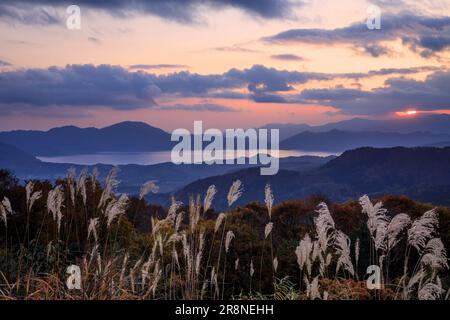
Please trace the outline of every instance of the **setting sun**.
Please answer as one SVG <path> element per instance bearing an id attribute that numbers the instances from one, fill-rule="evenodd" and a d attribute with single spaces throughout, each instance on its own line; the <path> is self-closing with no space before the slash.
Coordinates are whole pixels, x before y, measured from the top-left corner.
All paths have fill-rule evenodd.
<path id="1" fill-rule="evenodd" d="M 399 116 L 410 116 L 415 115 L 419 112 L 416 110 L 406 110 L 408 111 L 397 112 L 396 114 Z"/>

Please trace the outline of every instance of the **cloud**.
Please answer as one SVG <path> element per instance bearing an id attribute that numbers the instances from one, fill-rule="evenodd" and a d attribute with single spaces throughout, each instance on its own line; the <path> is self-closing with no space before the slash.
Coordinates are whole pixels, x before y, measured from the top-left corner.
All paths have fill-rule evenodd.
<path id="1" fill-rule="evenodd" d="M 396 68 L 380 69 L 362 73 L 322 73 L 279 70 L 261 65 L 256 65 L 246 69 L 232 69 L 221 74 L 200 74 L 183 71 L 159 75 L 138 71 L 131 71 L 119 66 L 105 65 L 69 65 L 63 68 L 53 67 L 45 69 L 33 69 L 5 71 L 0 72 L 0 108 L 6 109 L 6 106 L 32 106 L 37 107 L 60 106 L 90 107 L 103 106 L 124 110 L 151 107 L 158 107 L 154 100 L 159 97 L 182 97 L 237 99 L 248 99 L 260 103 L 324 103 L 333 104 L 345 110 L 345 105 L 338 104 L 340 100 L 344 100 L 350 93 L 355 94 L 358 99 L 363 99 L 368 92 L 338 88 L 331 90 L 305 90 L 299 95 L 295 85 L 303 85 L 313 80 L 317 81 L 344 78 L 357 80 L 368 77 L 394 75 L 406 75 L 415 73 L 436 71 L 437 67 Z M 177 105 L 171 107 L 186 110 L 225 111 L 224 106 L 207 103 L 193 105 Z M 349 108 L 358 101 L 345 101 Z M 388 87 L 391 82 L 386 82 Z"/>
<path id="2" fill-rule="evenodd" d="M 260 51 L 245 48 L 241 46 L 237 45 L 232 45 L 234 46 L 229 46 L 212 48 L 213 50 L 223 52 L 230 52 L 247 53 L 257 53 Z"/>
<path id="3" fill-rule="evenodd" d="M 100 44 L 101 42 L 101 40 L 95 37 L 88 37 L 88 41 L 89 41 L 95 44 Z"/>
<path id="4" fill-rule="evenodd" d="M 296 43 L 315 44 L 319 45 L 326 44 L 344 44 L 349 45 L 357 49 L 362 49 L 367 53 L 375 57 L 390 53 L 390 51 L 383 43 L 387 41 L 399 40 L 411 49 L 425 57 L 446 50 L 450 47 L 450 17 L 429 17 L 406 14 L 397 16 L 391 15 L 383 15 L 381 19 L 381 30 L 371 30 L 367 28 L 366 21 L 355 23 L 343 28 L 329 29 L 293 29 L 282 32 L 275 35 L 263 38 L 262 40 L 270 44 L 283 44 Z"/>
<path id="5" fill-rule="evenodd" d="M 193 111 L 198 111 L 227 112 L 234 112 L 237 110 L 223 105 L 222 105 L 211 103 L 200 103 L 198 104 L 178 104 L 166 106 L 160 106 L 159 109 L 164 110 L 172 110 Z"/>
<path id="6" fill-rule="evenodd" d="M 180 64 L 134 64 L 136 65 L 131 65 L 130 64 L 129 69 L 136 70 L 144 70 L 163 69 L 172 69 L 189 68 L 189 66 Z"/>
<path id="7" fill-rule="evenodd" d="M 47 69 L 33 69 L 5 72 L 0 72 L 0 104 L 24 104 L 38 107 L 55 105 L 68 106 L 109 106 L 117 109 L 140 108 L 154 105 L 153 97 L 159 90 L 148 76 L 137 72 L 131 73 L 121 67 L 106 65 L 95 66 L 91 65 L 69 65 L 64 68 L 51 67 Z"/>
<path id="8" fill-rule="evenodd" d="M 12 66 L 12 64 L 6 61 L 2 60 L 0 60 L 0 68 L 3 67 L 7 67 Z"/>
<path id="9" fill-rule="evenodd" d="M 450 108 L 450 71 L 438 71 L 428 76 L 424 81 L 402 78 L 395 78 L 387 80 L 384 87 L 368 91 L 338 87 L 331 89 L 307 89 L 302 91 L 297 100 L 308 103 L 333 106 L 339 109 L 342 113 L 349 114 L 370 115 L 385 114 L 397 111 L 402 111 L 408 108 L 416 108 L 420 110 L 437 110 Z"/>
<path id="10" fill-rule="evenodd" d="M 302 61 L 306 60 L 302 57 L 298 56 L 294 54 L 274 54 L 276 55 L 271 55 L 271 57 L 272 59 L 288 61 Z"/>
<path id="11" fill-rule="evenodd" d="M 241 81 L 242 83 L 246 83 L 249 91 L 254 93 L 257 92 L 270 92 L 289 91 L 293 90 L 292 84 L 303 84 L 312 80 L 329 80 L 333 77 L 328 74 L 311 72 L 302 72 L 282 70 L 278 70 L 274 68 L 268 68 L 262 65 L 255 65 L 250 68 L 242 70 L 232 69 L 225 73 L 224 76 Z"/>
<path id="12" fill-rule="evenodd" d="M 235 8 L 253 16 L 269 19 L 279 19 L 292 18 L 292 11 L 303 2 L 299 0 L 216 0 L 212 1 L 198 0 L 155 0 L 139 1 L 117 0 L 112 1 L 108 0 L 79 0 L 75 3 L 83 8 L 84 7 L 105 11 L 117 16 L 126 17 L 132 14 L 147 14 L 156 16 L 181 23 L 194 23 L 199 22 L 202 18 L 199 13 L 205 8 L 215 9 L 220 8 Z M 19 6 L 38 7 L 43 5 L 56 7 L 67 6 L 73 3 L 69 1 L 51 0 L 11 0 L 5 1 L 10 11 Z M 11 12 L 9 16 L 23 23 L 30 22 Z M 53 19 L 53 17 L 48 17 L 48 19 Z"/>
<path id="13" fill-rule="evenodd" d="M 21 2 L 22 1 L 3 1 L 0 5 L 0 17 L 1 19 L 10 23 L 18 23 L 26 25 L 54 25 L 62 23 L 62 19 L 60 15 L 54 9 L 46 7 L 40 6 L 31 6 Z"/>

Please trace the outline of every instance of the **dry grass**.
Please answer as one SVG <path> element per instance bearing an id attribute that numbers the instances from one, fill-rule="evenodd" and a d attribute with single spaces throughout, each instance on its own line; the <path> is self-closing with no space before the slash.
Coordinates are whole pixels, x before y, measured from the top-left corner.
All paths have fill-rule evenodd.
<path id="1" fill-rule="evenodd" d="M 279 257 L 271 235 L 277 227 L 272 215 L 274 198 L 270 185 L 264 189 L 267 218 L 261 231 L 263 243 L 260 256 L 252 256 L 245 267 L 241 265 L 238 257 L 230 258 L 230 249 L 241 234 L 228 228 L 228 213 L 221 213 L 210 227 L 201 214 L 212 207 L 216 189 L 214 185 L 209 188 L 203 201 L 199 196 L 191 198 L 185 213 L 181 204 L 174 199 L 164 219 L 152 218 L 152 228 L 138 250 L 128 242 L 127 237 L 134 233 L 125 215 L 129 199 L 127 195 L 115 195 L 117 170 L 113 169 L 109 174 L 102 189 L 98 184 L 97 172 L 90 175 L 84 170 L 77 178 L 73 170 L 50 191 L 38 190 L 34 182 L 27 183 L 25 203 L 14 208 L 6 197 L 0 205 L 0 211 L 6 238 L 2 254 L 5 258 L 5 269 L 0 271 L 0 299 L 215 299 L 232 297 L 238 299 L 447 299 L 439 274 L 448 270 L 446 251 L 438 235 L 438 217 L 434 209 L 412 221 L 407 214 L 399 214 L 391 219 L 381 203 L 373 204 L 367 196 L 360 197 L 361 213 L 366 219 L 371 248 L 361 248 L 359 238 L 353 243 L 345 233 L 338 229 L 326 204 L 319 203 L 314 223 L 316 229 L 303 237 L 291 254 L 297 258 L 298 277 L 284 277 L 279 268 L 284 262 Z M 365 270 L 368 265 L 360 265 L 362 251 L 369 253 L 369 262 L 381 269 L 381 290 L 369 291 L 364 281 L 360 280 L 358 270 Z M 403 243 L 406 247 L 403 262 L 403 276 L 390 280 L 390 265 L 393 254 Z M 73 263 L 79 265 L 81 272 L 81 290 L 69 290 L 66 285 L 66 268 Z M 20 243 L 12 243 L 8 221 L 15 215 L 24 215 L 26 225 L 14 239 L 21 239 Z M 267 264 L 271 268 L 273 293 L 261 294 L 263 269 Z M 228 203 L 230 207 L 242 194 L 242 183 L 238 180 L 229 188 Z M 46 212 L 39 217 L 35 216 L 34 205 L 45 196 Z M 155 183 L 151 181 L 143 185 L 139 198 L 157 190 Z M 259 258 L 259 279 L 254 277 L 255 271 L 254 260 Z M 266 240 L 270 243 L 270 254 L 264 255 Z M 244 277 L 241 270 L 247 270 Z M 32 221 L 37 228 L 32 229 Z"/>

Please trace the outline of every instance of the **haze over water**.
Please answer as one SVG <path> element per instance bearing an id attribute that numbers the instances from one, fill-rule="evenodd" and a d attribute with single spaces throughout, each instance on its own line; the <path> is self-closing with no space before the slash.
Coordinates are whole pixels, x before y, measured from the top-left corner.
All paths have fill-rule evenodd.
<path id="1" fill-rule="evenodd" d="M 115 165 L 135 164 L 142 165 L 151 165 L 160 163 L 171 162 L 171 151 L 155 151 L 153 152 L 134 152 L 130 153 L 126 152 L 120 152 L 84 154 L 63 156 L 47 157 L 38 157 L 41 161 L 55 163 L 70 163 L 80 165 L 108 164 Z M 325 157 L 331 155 L 336 155 L 335 153 L 323 152 L 292 150 L 279 150 L 279 158 L 306 156 L 318 156 Z M 247 156 L 254 156 L 257 154 L 257 150 L 251 150 L 246 153 Z M 225 159 L 236 158 L 230 151 L 225 157 Z"/>

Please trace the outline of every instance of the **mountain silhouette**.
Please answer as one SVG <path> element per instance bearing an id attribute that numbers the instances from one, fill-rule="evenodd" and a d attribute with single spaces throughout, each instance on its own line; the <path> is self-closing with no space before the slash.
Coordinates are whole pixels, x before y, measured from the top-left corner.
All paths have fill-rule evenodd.
<path id="1" fill-rule="evenodd" d="M 21 130 L 6 132 L 0 132 L 0 141 L 14 146 L 24 151 L 36 156 L 55 156 L 92 153 L 105 152 L 138 152 L 168 150 L 171 149 L 170 134 L 158 128 L 153 127 L 143 122 L 137 122 L 127 121 L 99 129 L 95 128 L 81 128 L 74 126 L 67 126 L 51 129 L 47 131 Z"/>
<path id="2" fill-rule="evenodd" d="M 275 176 L 261 176 L 258 168 L 249 168 L 215 177 L 210 177 L 196 181 L 175 192 L 176 198 L 184 202 L 188 200 L 188 196 L 199 194 L 204 195 L 208 187 L 213 184 L 217 186 L 218 192 L 214 201 L 214 207 L 218 210 L 225 210 L 227 206 L 227 193 L 232 182 L 238 179 L 242 181 L 244 186 L 244 192 L 241 198 L 237 201 L 236 205 L 242 205 L 255 200 L 264 201 L 264 188 L 267 183 L 271 184 L 275 198 L 277 202 L 290 199 L 300 199 L 312 195 L 322 195 L 338 202 L 344 202 L 364 194 L 368 194 L 373 197 L 380 197 L 387 194 L 404 194 L 412 197 L 417 200 L 446 205 L 450 204 L 450 148 L 405 148 L 401 147 L 391 148 L 370 148 L 366 147 L 348 151 L 319 167 L 303 172 L 282 169 Z"/>
<path id="3" fill-rule="evenodd" d="M 320 151 L 343 152 L 341 151 L 367 146 L 383 148 L 399 146 L 410 147 L 421 146 L 433 143 L 437 143 L 450 140 L 450 135 L 444 134 L 434 134 L 427 132 L 400 133 L 388 132 L 375 132 L 369 131 L 353 132 L 334 129 L 326 132 L 314 132 L 306 131 L 295 135 L 281 142 L 280 149 L 294 149 L 308 151 Z"/>
<path id="4" fill-rule="evenodd" d="M 360 118 L 354 118 L 337 122 L 334 122 L 323 125 L 313 126 L 305 124 L 278 124 L 274 123 L 263 126 L 265 128 L 280 128 L 280 139 L 284 140 L 304 131 L 317 132 L 324 132 L 336 129 L 338 130 L 354 132 L 368 131 L 391 132 L 405 133 L 418 132 L 428 132 L 438 134 L 450 134 L 450 115 L 446 114 L 415 114 L 417 115 L 393 119 L 376 120 Z"/>

